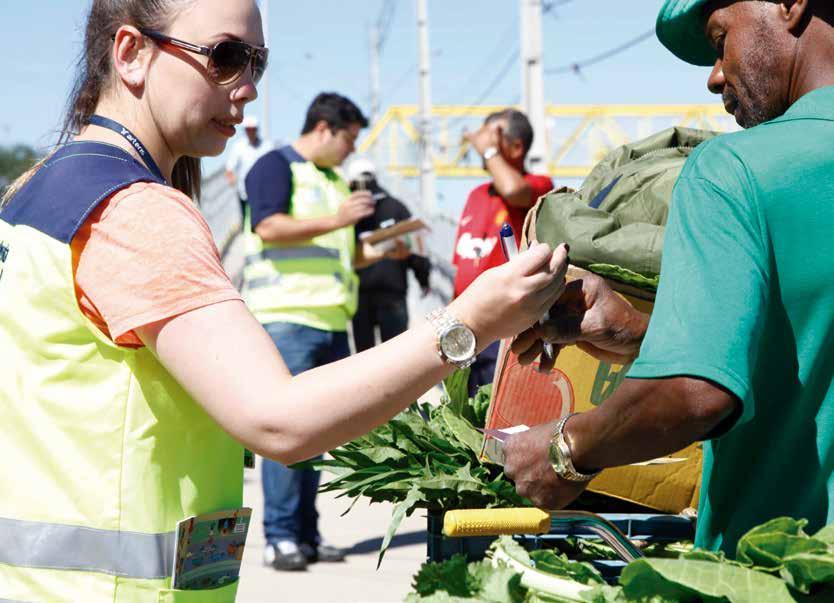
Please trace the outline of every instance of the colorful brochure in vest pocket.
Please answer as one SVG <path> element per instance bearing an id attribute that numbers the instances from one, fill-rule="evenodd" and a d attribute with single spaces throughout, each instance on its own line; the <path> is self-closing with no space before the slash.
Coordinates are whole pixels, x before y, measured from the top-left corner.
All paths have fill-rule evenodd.
<path id="1" fill-rule="evenodd" d="M 171 588 L 183 590 L 193 590 L 217 588 L 231 583 L 238 579 L 251 516 L 252 508 L 242 507 L 237 509 L 222 511 L 190 517 L 178 522 L 175 543 L 175 554 Z"/>

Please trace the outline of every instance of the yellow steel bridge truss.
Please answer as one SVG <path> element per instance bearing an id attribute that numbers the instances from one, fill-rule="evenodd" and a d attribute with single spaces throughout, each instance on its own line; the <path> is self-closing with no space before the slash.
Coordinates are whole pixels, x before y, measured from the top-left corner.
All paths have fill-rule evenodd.
<path id="1" fill-rule="evenodd" d="M 554 177 L 569 178 L 583 178 L 603 155 L 612 148 L 672 125 L 726 131 L 738 129 L 731 117 L 717 104 L 665 105 L 550 105 L 546 107 L 547 131 L 545 167 L 543 171 Z M 507 108 L 502 106 L 435 105 L 432 110 L 433 164 L 437 176 L 447 178 L 482 178 L 485 174 L 474 152 L 462 136 L 462 131 L 476 129 L 488 114 Z M 358 152 L 373 155 L 387 172 L 407 178 L 420 176 L 416 150 L 420 135 L 418 126 L 419 110 L 416 105 L 397 105 L 389 108 L 359 145 Z"/>

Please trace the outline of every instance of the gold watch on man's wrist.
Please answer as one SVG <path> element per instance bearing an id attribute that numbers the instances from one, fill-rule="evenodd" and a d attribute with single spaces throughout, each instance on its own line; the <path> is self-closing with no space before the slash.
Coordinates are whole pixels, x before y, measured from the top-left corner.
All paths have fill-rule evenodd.
<path id="1" fill-rule="evenodd" d="M 577 413 L 571 413 L 560 420 L 557 425 L 549 447 L 549 460 L 554 470 L 559 477 L 568 481 L 577 482 L 588 482 L 598 475 L 599 471 L 591 473 L 582 473 L 576 470 L 574 465 L 570 448 L 564 435 L 564 427 L 568 420 Z"/>

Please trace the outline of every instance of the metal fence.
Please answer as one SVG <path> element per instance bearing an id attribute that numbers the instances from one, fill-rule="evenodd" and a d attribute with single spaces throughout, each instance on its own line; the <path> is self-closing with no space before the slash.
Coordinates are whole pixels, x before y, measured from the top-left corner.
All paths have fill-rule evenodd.
<path id="1" fill-rule="evenodd" d="M 242 218 L 237 195 L 235 189 L 229 185 L 224 176 L 224 169 L 221 168 L 204 178 L 202 182 L 202 191 L 200 203 L 200 208 L 210 228 L 222 257 L 227 255 L 232 243 L 241 230 Z"/>

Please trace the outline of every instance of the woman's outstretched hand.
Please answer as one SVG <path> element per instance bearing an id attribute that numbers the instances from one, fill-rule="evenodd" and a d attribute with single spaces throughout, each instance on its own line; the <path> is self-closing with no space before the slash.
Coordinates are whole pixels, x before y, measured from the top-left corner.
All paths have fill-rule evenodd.
<path id="1" fill-rule="evenodd" d="M 480 349 L 497 339 L 512 337 L 533 325 L 556 301 L 565 289 L 565 280 L 568 264 L 568 251 L 564 243 L 552 251 L 548 245 L 535 242 L 531 247 L 503 265 L 488 270 L 479 276 L 450 306 L 450 312 L 474 331 Z"/>

